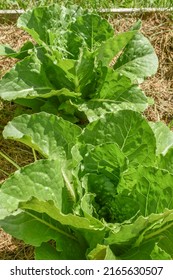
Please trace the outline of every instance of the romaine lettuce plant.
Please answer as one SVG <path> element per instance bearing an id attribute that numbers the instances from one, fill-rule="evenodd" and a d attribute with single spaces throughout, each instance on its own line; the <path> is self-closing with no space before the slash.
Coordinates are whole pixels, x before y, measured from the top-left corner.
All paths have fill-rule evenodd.
<path id="1" fill-rule="evenodd" d="M 156 72 L 158 64 L 158 60 L 153 48 L 148 40 L 140 32 L 140 23 L 136 23 L 129 31 L 115 35 L 113 28 L 108 21 L 97 14 L 87 11 L 75 6 L 68 8 L 56 5 L 46 7 L 38 7 L 28 11 L 19 17 L 18 23 L 18 27 L 24 29 L 32 38 L 34 43 L 28 42 L 17 52 L 13 50 L 8 46 L 0 45 L 0 54 L 17 58 L 19 59 L 15 66 L 4 76 L 0 82 L 0 97 L 5 100 L 13 100 L 17 103 L 31 108 L 36 112 L 44 111 L 50 113 L 61 116 L 75 123 L 86 123 L 95 120 L 100 116 L 107 112 L 113 112 L 122 109 L 130 109 L 142 112 L 147 108 L 148 101 L 144 93 L 138 86 L 145 78 L 152 75 Z"/>
<path id="2" fill-rule="evenodd" d="M 76 125 L 55 115 L 42 112 L 31 115 L 22 115 L 15 118 L 5 126 L 3 134 L 5 138 L 22 142 L 39 152 L 42 158 L 29 165 L 18 170 L 3 183 L 0 190 L 0 225 L 5 231 L 29 244 L 35 245 L 35 259 L 42 259 L 147 259 L 172 259 L 173 254 L 173 133 L 162 123 L 148 123 L 140 113 L 130 110 L 120 110 L 114 113 L 108 113 L 89 124 L 83 129 Z"/>

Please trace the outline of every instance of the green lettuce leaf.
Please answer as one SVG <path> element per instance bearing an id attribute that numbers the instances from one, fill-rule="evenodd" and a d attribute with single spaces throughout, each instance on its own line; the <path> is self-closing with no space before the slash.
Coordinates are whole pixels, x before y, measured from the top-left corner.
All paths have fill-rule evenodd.
<path id="1" fill-rule="evenodd" d="M 37 51 L 32 52 L 30 56 L 20 61 L 7 73 L 5 75 L 1 81 L 0 96 L 1 98 L 9 101 L 19 99 L 36 99 L 40 100 L 41 98 L 47 99 L 53 96 L 62 96 L 74 98 L 81 95 L 78 93 L 72 92 L 75 88 L 75 84 L 73 80 L 71 81 L 62 67 L 57 66 L 59 65 L 54 65 L 50 58 L 45 57 L 45 52 L 40 50 L 40 55 L 38 55 Z M 57 99 L 57 107 L 58 107 L 60 99 Z M 29 107 L 29 102 L 30 101 L 25 101 L 27 106 L 27 102 Z M 54 77 L 59 77 L 58 78 L 52 78 Z M 66 62 L 67 66 L 69 64 Z M 42 100 L 39 102 L 42 103 Z"/>
<path id="2" fill-rule="evenodd" d="M 64 76 L 72 83 L 71 89 L 72 89 L 77 93 L 82 93 L 84 97 L 88 97 L 90 91 L 94 91 L 96 75 L 95 71 L 95 63 L 94 61 L 95 59 L 92 53 L 87 50 L 87 49 L 84 48 L 80 50 L 79 56 L 77 60 L 67 59 L 62 60 L 58 62 L 57 61 L 57 66 L 59 69 L 58 82 L 60 83 L 62 82 L 61 86 L 63 87 L 64 85 L 64 79 L 59 75 L 61 74 L 60 70 L 63 71 L 62 74 Z"/>
<path id="3" fill-rule="evenodd" d="M 67 27 L 68 27 L 69 23 L 75 21 L 77 15 L 79 15 L 82 13 L 82 9 L 74 5 L 68 8 L 64 6 L 59 5 L 55 4 L 56 5 L 52 5 L 41 7 L 37 7 L 33 9 L 26 12 L 19 17 L 17 24 L 18 27 L 23 29 L 28 32 L 37 43 L 45 47 L 49 50 L 51 45 L 56 46 L 56 51 L 60 54 L 59 50 L 66 52 L 65 46 L 66 44 L 65 36 Z"/>
<path id="4" fill-rule="evenodd" d="M 121 110 L 116 113 L 108 113 L 106 114 L 98 120 L 91 123 L 84 129 L 80 137 L 79 136 L 79 141 L 94 145 L 96 145 L 108 142 L 112 142 L 117 143 L 121 150 L 131 163 L 135 164 L 139 162 L 149 164 L 155 160 L 155 151 L 156 147 L 155 138 L 153 133 L 150 127 L 147 122 L 139 113 L 129 110 Z"/>
<path id="5" fill-rule="evenodd" d="M 173 210 L 167 210 L 167 209 L 162 212 L 164 213 L 156 214 L 152 213 L 152 214 L 146 217 L 140 216 L 134 221 L 129 224 L 129 222 L 125 223 L 120 226 L 115 227 L 110 234 L 109 237 L 105 238 L 105 245 L 109 245 L 112 250 L 116 256 L 122 259 L 154 259 L 154 250 L 156 250 L 156 245 L 165 252 L 166 260 L 173 256 L 172 252 L 172 248 L 170 245 L 170 239 L 172 235 L 173 229 Z M 155 254 L 156 260 L 158 258 Z"/>
<path id="6" fill-rule="evenodd" d="M 131 110 L 139 112 L 143 112 L 148 106 L 148 102 L 147 99 L 145 95 L 139 88 L 135 86 L 131 86 L 130 88 L 126 90 L 124 88 L 124 92 L 120 93 L 120 91 L 116 96 L 116 91 L 115 93 L 114 91 L 115 95 L 109 98 L 96 98 L 90 99 L 87 103 L 86 101 L 77 103 L 73 102 L 72 103 L 78 110 L 85 113 L 85 114 L 90 123 L 98 119 L 107 113 L 112 113 L 121 110 Z M 111 90 L 107 92 L 108 94 Z"/>
<path id="7" fill-rule="evenodd" d="M 173 147 L 171 147 L 164 156 L 163 154 L 162 156 L 162 153 L 158 159 L 158 164 L 159 168 L 165 169 L 169 171 L 172 175 L 173 173 Z"/>
<path id="8" fill-rule="evenodd" d="M 68 183 L 69 178 L 65 168 L 59 160 L 40 160 L 19 170 L 17 171 L 3 184 L 0 190 L 2 194 L 1 208 L 5 208 L 8 202 L 8 212 L 10 213 L 16 211 L 19 206 L 19 203 L 29 201 L 34 197 L 42 201 L 53 201 L 57 207 L 59 209 L 66 213 L 71 206 L 71 204 L 76 200 L 76 196 L 74 186 Z M 63 202 L 64 198 L 69 193 L 68 199 L 64 204 Z M 2 219 L 3 212 L 1 212 L 1 217 Z M 9 203 L 13 201 L 10 206 Z M 5 197 L 7 200 L 6 202 Z"/>
<path id="9" fill-rule="evenodd" d="M 33 148 L 41 153 L 44 157 L 48 158 L 62 158 L 71 157 L 71 154 L 70 154 L 72 146 L 76 143 L 76 137 L 81 134 L 81 129 L 80 127 L 62 119 L 54 115 L 48 114 L 44 112 L 39 113 L 31 115 L 22 115 L 15 118 L 10 122 L 8 124 L 3 131 L 3 135 L 5 139 L 11 139 L 19 141 Z"/>
<path id="10" fill-rule="evenodd" d="M 56 238 L 57 240 L 57 244 L 61 244 L 61 246 L 55 246 L 54 244 L 52 245 L 53 242 L 47 243 L 42 243 L 40 247 L 36 247 L 35 250 L 35 259 L 38 260 L 70 260 L 68 259 L 75 260 L 81 260 L 85 259 L 85 252 L 86 248 L 83 248 L 83 250 L 81 250 L 81 244 L 78 244 L 76 241 L 65 238 Z"/>
<path id="11" fill-rule="evenodd" d="M 83 173 L 96 173 L 96 174 L 100 173 L 104 174 L 112 179 L 116 180 L 116 178 L 119 178 L 120 172 L 122 172 L 125 168 L 127 165 L 127 160 L 126 158 L 120 149 L 116 144 L 112 143 L 107 143 L 109 144 L 104 144 L 96 146 L 86 153 L 83 158 L 83 163 L 85 167 Z"/>
<path id="12" fill-rule="evenodd" d="M 33 43 L 31 41 L 27 41 L 20 49 L 19 51 L 16 51 L 12 49 L 11 48 L 9 45 L 0 45 L 0 55 L 14 58 L 19 59 L 24 59 L 27 55 L 28 57 L 29 53 L 34 47 Z"/>
<path id="13" fill-rule="evenodd" d="M 139 83 L 143 82 L 145 78 L 150 76 L 156 73 L 158 66 L 158 59 L 152 46 L 148 40 L 148 39 L 144 37 L 141 33 L 137 33 L 132 39 L 126 46 L 123 52 L 123 53 L 118 59 L 114 65 L 114 69 L 118 72 L 123 74 L 128 77 L 134 82 Z"/>
<path id="14" fill-rule="evenodd" d="M 136 31 L 129 31 L 127 32 L 126 32 L 118 34 L 115 36 L 108 39 L 104 42 L 101 45 L 98 49 L 97 54 L 97 59 L 102 62 L 102 65 L 105 66 L 109 66 L 109 65 L 118 53 L 126 46 L 136 33 Z"/>
<path id="15" fill-rule="evenodd" d="M 87 247 L 84 241 L 83 244 L 77 237 L 73 235 L 69 228 L 63 226 L 59 223 L 43 213 L 41 214 L 36 213 L 32 212 L 27 212 L 7 217 L 4 221 L 0 221 L 1 227 L 7 232 L 11 233 L 15 237 L 23 241 L 27 244 L 31 244 L 37 247 L 36 252 L 36 258 L 40 259 L 40 255 L 42 250 L 43 250 L 44 244 L 43 242 L 47 242 L 53 239 L 56 243 L 56 259 L 85 259 L 85 251 Z M 52 259 L 52 251 L 49 258 Z M 43 252 L 42 255 L 43 258 Z"/>
<path id="16" fill-rule="evenodd" d="M 99 47 L 101 43 L 105 41 L 114 35 L 114 31 L 112 26 L 108 23 L 109 22 L 98 15 L 93 13 L 91 15 L 90 13 L 77 17 L 76 21 L 71 23 L 68 27 L 69 30 L 67 44 L 68 48 L 68 52 L 71 53 L 72 57 L 76 59 L 78 57 L 80 48 L 84 46 L 88 48 L 91 52 L 93 52 Z"/>
<path id="17" fill-rule="evenodd" d="M 155 135 L 157 148 L 156 152 L 158 156 L 160 154 L 165 155 L 170 148 L 171 147 L 173 147 L 173 133 L 166 124 L 162 123 L 163 122 L 159 122 L 153 123 L 155 122 L 149 122 L 150 125 Z"/>
<path id="18" fill-rule="evenodd" d="M 41 244 L 52 239 L 56 241 L 56 249 L 58 254 L 57 259 L 83 259 L 85 255 L 86 251 L 89 246 L 95 246 L 96 242 L 103 239 L 105 225 L 99 220 L 78 215 L 78 209 L 75 210 L 78 200 L 79 190 L 76 191 L 75 179 L 72 180 L 71 175 L 64 164 L 58 160 L 40 160 L 23 168 L 9 178 L 3 185 L 0 190 L 1 209 L 0 216 L 0 226 L 7 232 L 19 239 L 21 239 L 26 243 L 36 246 L 42 246 Z"/>
<path id="19" fill-rule="evenodd" d="M 54 89 L 47 77 L 45 70 L 37 56 L 33 53 L 32 55 L 17 63 L 15 67 L 11 69 L 8 73 L 6 73 L 4 77 L 1 81 L 0 97 L 4 99 L 9 101 L 18 98 L 24 98 L 28 96 L 32 98 L 36 96 L 40 96 L 37 94 L 43 94 L 51 91 L 51 89 Z"/>
<path id="20" fill-rule="evenodd" d="M 123 196 L 123 194 L 132 198 L 133 202 L 138 204 L 138 209 L 143 216 L 147 216 L 153 213 L 162 213 L 165 208 L 173 209 L 173 175 L 167 171 L 162 169 L 159 169 L 155 167 L 150 167 L 140 166 L 137 168 L 130 168 L 121 174 L 121 180 L 117 188 L 118 192 Z"/>
<path id="21" fill-rule="evenodd" d="M 87 255 L 89 256 L 87 256 L 89 260 L 116 260 L 116 257 L 115 256 L 109 247 L 109 246 L 99 244 Z"/>

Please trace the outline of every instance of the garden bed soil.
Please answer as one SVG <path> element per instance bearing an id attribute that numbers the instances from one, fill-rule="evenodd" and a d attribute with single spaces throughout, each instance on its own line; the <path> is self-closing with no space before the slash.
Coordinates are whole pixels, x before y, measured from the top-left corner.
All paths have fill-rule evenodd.
<path id="1" fill-rule="evenodd" d="M 171 14 L 163 13 L 154 13 L 150 14 L 135 14 L 107 16 L 115 29 L 115 33 L 125 31 L 127 31 L 136 20 L 140 18 L 142 21 L 142 32 L 149 39 L 153 46 L 159 59 L 159 68 L 156 75 L 146 80 L 141 86 L 147 96 L 154 99 L 154 104 L 147 109 L 144 114 L 147 119 L 151 121 L 164 121 L 173 131 L 173 17 Z M 16 105 L 11 102 L 4 102 L 0 101 L 0 150 L 12 158 L 18 165 L 23 166 L 31 162 L 34 160 L 32 152 L 26 146 L 10 141 L 5 141 L 2 136 L 2 131 L 7 122 L 15 116 L 16 112 Z M 12 260 L 17 259 L 34 259 L 33 248 L 30 246 L 26 245 L 0 230 L 0 259 Z M 1 20 L 0 29 L 0 44 L 8 44 L 13 48 L 17 50 L 30 38 L 24 31 L 18 29 L 15 23 L 2 23 Z M 4 159 L 0 157 L 0 181 L 1 183 L 8 175 L 15 171 L 14 166 Z M 1 78 L 14 64 L 16 60 L 0 57 L 0 74 Z"/>

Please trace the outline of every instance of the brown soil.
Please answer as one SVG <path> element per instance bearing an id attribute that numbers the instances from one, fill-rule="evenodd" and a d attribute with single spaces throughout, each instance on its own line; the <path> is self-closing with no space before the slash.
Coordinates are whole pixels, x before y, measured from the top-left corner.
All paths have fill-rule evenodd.
<path id="1" fill-rule="evenodd" d="M 148 37 L 154 48 L 159 58 L 159 68 L 156 75 L 148 79 L 141 85 L 146 95 L 154 99 L 155 103 L 146 110 L 145 115 L 148 120 L 155 121 L 161 120 L 169 125 L 172 130 L 173 126 L 173 27 L 173 21 L 170 14 L 163 13 L 161 14 L 136 15 L 116 16 L 109 19 L 114 26 L 116 32 L 127 31 L 132 24 L 138 19 L 142 18 L 142 31 L 144 35 Z M 12 119 L 15 114 L 15 110 L 16 106 L 12 103 L 0 101 L 0 150 L 12 158 L 18 165 L 23 166 L 33 161 L 33 155 L 30 149 L 23 145 L 10 141 L 5 141 L 2 136 L 2 131 L 7 122 Z M 33 248 L 11 237 L 2 230 L 0 230 L 0 259 L 14 259 L 33 259 Z M 0 44 L 9 44 L 12 48 L 16 49 L 20 48 L 22 44 L 30 38 L 24 31 L 17 29 L 15 24 L 0 24 Z M 0 182 L 2 182 L 8 175 L 15 171 L 14 166 L 4 159 L 0 157 Z M 16 60 L 2 57 L 0 59 L 0 76 L 3 76 L 5 72 L 13 66 Z"/>

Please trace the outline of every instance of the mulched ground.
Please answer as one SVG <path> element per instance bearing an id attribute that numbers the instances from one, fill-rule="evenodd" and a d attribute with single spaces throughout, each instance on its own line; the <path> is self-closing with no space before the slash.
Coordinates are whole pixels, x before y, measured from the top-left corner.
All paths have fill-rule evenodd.
<path id="1" fill-rule="evenodd" d="M 0 260 L 33 260 L 34 258 L 34 248 L 31 246 L 27 245 L 20 241 L 12 237 L 8 234 L 7 234 L 2 230 L 0 228 Z"/>
<path id="2" fill-rule="evenodd" d="M 163 120 L 173 131 L 173 15 L 165 13 L 156 14 L 126 15 L 124 16 L 120 15 L 108 18 L 115 28 L 115 32 L 127 31 L 136 20 L 140 18 L 142 19 L 142 31 L 145 36 L 147 36 L 155 49 L 159 59 L 159 68 L 156 75 L 146 80 L 141 86 L 147 96 L 154 98 L 155 103 L 145 111 L 145 115 L 148 120 L 155 121 Z M 0 101 L 0 150 L 2 151 L 12 158 L 18 165 L 23 166 L 33 161 L 33 156 L 31 151 L 25 146 L 21 144 L 17 144 L 12 141 L 5 141 L 2 137 L 2 131 L 7 122 L 12 119 L 15 114 L 16 105 L 12 103 Z M 12 260 L 17 259 L 19 260 L 34 259 L 33 250 L 31 246 L 26 245 L 0 230 L 0 259 Z M 22 44 L 30 38 L 24 31 L 17 29 L 15 23 L 0 23 L 0 44 L 8 44 L 15 49 L 20 48 Z M 4 159 L 0 157 L 0 183 L 11 173 L 15 171 L 15 168 Z M 14 65 L 15 61 L 14 59 L 0 57 L 0 76 L 2 76 Z"/>

